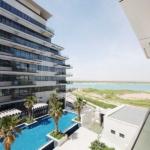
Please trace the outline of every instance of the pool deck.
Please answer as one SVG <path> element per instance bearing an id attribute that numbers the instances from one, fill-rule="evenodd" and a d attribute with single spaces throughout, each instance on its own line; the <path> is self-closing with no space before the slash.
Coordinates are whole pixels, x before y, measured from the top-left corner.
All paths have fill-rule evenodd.
<path id="1" fill-rule="evenodd" d="M 68 141 L 67 141 L 62 145 L 58 147 L 55 148 L 55 150 L 88 150 L 90 146 L 90 143 L 96 139 L 97 139 L 98 135 L 95 133 L 83 127 L 80 127 L 77 131 L 70 136 Z"/>

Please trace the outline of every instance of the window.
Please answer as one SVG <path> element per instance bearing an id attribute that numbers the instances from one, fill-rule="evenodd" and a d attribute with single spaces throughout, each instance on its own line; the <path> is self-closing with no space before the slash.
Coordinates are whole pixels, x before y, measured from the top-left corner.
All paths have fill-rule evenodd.
<path id="1" fill-rule="evenodd" d="M 111 133 L 113 134 L 117 133 L 113 130 L 111 130 Z"/>
<path id="2" fill-rule="evenodd" d="M 119 132 L 119 136 L 122 138 L 126 137 L 125 136 L 124 134 L 120 133 Z"/>

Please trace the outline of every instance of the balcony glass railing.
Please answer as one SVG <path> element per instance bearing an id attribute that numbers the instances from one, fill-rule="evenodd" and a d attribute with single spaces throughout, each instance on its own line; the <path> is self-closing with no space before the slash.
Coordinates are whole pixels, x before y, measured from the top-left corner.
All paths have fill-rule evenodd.
<path id="1" fill-rule="evenodd" d="M 10 67 L 5 66 L 7 67 L 3 66 L 0 65 L 0 71 L 9 71 L 22 72 L 35 73 L 37 73 L 37 70 L 34 68 L 19 68 L 8 66 Z"/>
<path id="2" fill-rule="evenodd" d="M 64 80 L 60 80 L 55 83 L 60 84 L 71 84 L 73 82 Z"/>
<path id="3" fill-rule="evenodd" d="M 66 75 L 66 72 L 57 72 L 56 75 Z"/>
<path id="4" fill-rule="evenodd" d="M 59 58 L 68 59 L 68 57 L 63 55 L 63 56 L 59 54 L 53 54 L 52 56 L 55 58 Z"/>
<path id="5" fill-rule="evenodd" d="M 36 73 L 37 73 L 37 70 L 30 69 L 26 69 L 16 68 L 12 68 L 12 71 L 21 72 Z"/>
<path id="6" fill-rule="evenodd" d="M 22 95 L 14 94 L 12 92 L 11 97 L 11 99 L 9 100 L 14 101 L 24 100 L 29 96 L 33 96 L 31 95 L 35 96 L 35 94 L 33 93 L 23 93 Z"/>
<path id="7" fill-rule="evenodd" d="M 71 68 L 71 65 L 66 64 L 62 63 L 56 63 L 56 66 L 59 66 Z"/>
<path id="8" fill-rule="evenodd" d="M 31 85 L 35 85 L 35 82 L 34 81 L 26 80 L 16 80 L 18 81 L 13 81 L 12 84 L 12 86 L 20 86 Z"/>

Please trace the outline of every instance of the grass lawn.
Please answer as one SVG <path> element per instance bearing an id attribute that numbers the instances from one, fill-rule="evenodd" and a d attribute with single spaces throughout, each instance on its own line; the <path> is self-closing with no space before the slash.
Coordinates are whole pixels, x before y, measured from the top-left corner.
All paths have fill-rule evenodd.
<path id="1" fill-rule="evenodd" d="M 147 92 L 136 91 L 124 90 L 106 90 L 90 89 L 81 89 L 83 90 L 78 90 L 73 92 L 74 95 L 78 96 L 82 96 L 86 101 L 103 108 L 112 108 L 116 107 L 116 105 L 126 104 L 138 106 L 146 107 L 150 108 L 150 99 L 123 99 L 117 96 L 120 95 L 126 94 L 143 93 L 149 93 Z"/>
<path id="2" fill-rule="evenodd" d="M 83 100 L 87 100 L 86 101 L 98 106 L 106 109 L 107 108 L 114 108 L 117 106 L 112 104 L 106 103 L 104 102 L 91 97 L 83 95 L 84 94 L 78 93 L 74 93 L 75 96 L 81 96 L 85 99 Z"/>

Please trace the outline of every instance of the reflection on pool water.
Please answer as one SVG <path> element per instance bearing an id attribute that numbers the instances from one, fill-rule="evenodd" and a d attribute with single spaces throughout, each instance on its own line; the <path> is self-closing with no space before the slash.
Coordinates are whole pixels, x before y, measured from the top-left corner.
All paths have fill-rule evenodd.
<path id="1" fill-rule="evenodd" d="M 48 142 L 49 140 L 46 136 L 48 133 L 53 131 L 55 127 L 53 119 L 49 117 L 44 117 L 46 118 L 39 119 L 37 123 L 29 127 L 25 127 L 24 130 L 23 128 L 21 134 L 18 135 L 14 143 L 12 144 L 11 149 L 12 150 L 37 150 Z M 76 124 L 71 120 L 76 117 L 76 114 L 70 112 L 65 112 L 59 122 L 59 129 L 63 132 L 74 124 Z M 4 143 L 0 142 L 0 150 L 4 150 L 3 144 Z"/>

